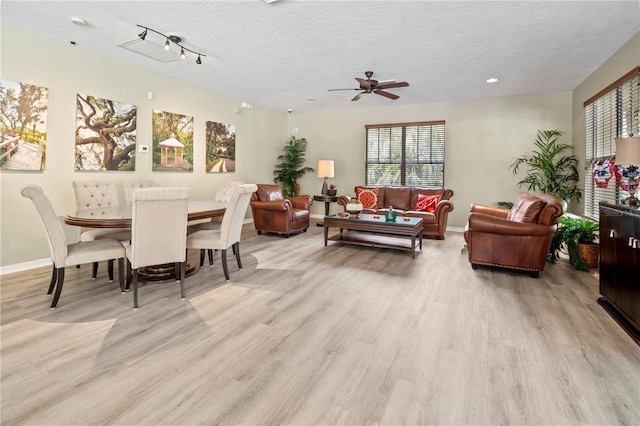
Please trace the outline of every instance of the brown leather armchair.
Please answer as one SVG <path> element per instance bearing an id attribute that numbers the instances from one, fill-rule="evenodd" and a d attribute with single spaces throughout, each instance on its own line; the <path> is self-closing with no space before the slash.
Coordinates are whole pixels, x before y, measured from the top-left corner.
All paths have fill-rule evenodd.
<path id="1" fill-rule="evenodd" d="M 566 211 L 567 203 L 559 197 L 546 194 L 521 194 L 511 210 L 475 204 L 471 204 L 471 209 L 465 229 L 464 236 L 468 250 L 468 258 L 474 270 L 480 265 L 486 265 L 527 271 L 535 279 L 544 268 L 552 239 L 557 227 L 557 219 Z"/>
<path id="2" fill-rule="evenodd" d="M 262 234 L 263 231 L 283 234 L 287 238 L 292 234 L 306 232 L 309 226 L 310 208 L 313 202 L 313 197 L 306 195 L 296 197 L 284 198 L 282 193 L 282 189 L 280 185 L 270 184 L 258 184 L 258 190 L 252 195 L 250 203 L 254 224 L 258 234 Z"/>

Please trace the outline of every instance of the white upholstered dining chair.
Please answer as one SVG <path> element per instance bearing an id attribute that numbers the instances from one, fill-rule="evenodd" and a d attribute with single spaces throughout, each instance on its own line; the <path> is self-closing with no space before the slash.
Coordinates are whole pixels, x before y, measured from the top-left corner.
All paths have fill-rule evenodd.
<path id="1" fill-rule="evenodd" d="M 65 275 L 65 267 L 74 265 L 118 259 L 120 289 L 124 292 L 124 264 L 125 248 L 119 240 L 105 239 L 67 244 L 64 232 L 51 203 L 40 186 L 32 185 L 24 187 L 21 191 L 21 195 L 32 200 L 42 220 L 46 231 L 53 263 L 53 268 L 51 280 L 47 294 L 51 295 L 55 288 L 55 292 L 51 305 L 52 309 L 56 307 L 63 287 Z M 114 279 L 111 275 L 110 280 Z"/>
<path id="2" fill-rule="evenodd" d="M 251 195 L 257 190 L 257 185 L 253 184 L 241 184 L 235 188 L 225 212 L 219 229 L 211 229 L 199 230 L 187 236 L 187 249 L 214 250 L 220 250 L 221 252 L 223 270 L 226 280 L 230 279 L 226 258 L 226 250 L 231 247 L 236 257 L 238 268 L 242 268 L 239 248 L 239 244 L 241 237 L 242 226 Z"/>
<path id="3" fill-rule="evenodd" d="M 127 264 L 132 276 L 134 309 L 138 308 L 138 284 L 139 268 L 170 263 L 175 263 L 176 271 L 179 275 L 181 296 L 184 300 L 184 282 L 186 263 L 186 240 L 189 192 L 188 188 L 173 188 L 156 187 L 154 188 L 143 188 L 134 190 L 133 195 L 132 225 L 131 232 L 131 243 L 126 249 Z"/>
<path id="4" fill-rule="evenodd" d="M 229 181 L 222 184 L 218 189 L 214 197 L 214 201 L 218 201 L 223 203 L 225 208 L 228 206 L 234 191 L 238 186 L 244 183 L 243 181 Z M 189 226 L 189 234 L 199 230 L 211 230 L 220 229 L 222 217 L 218 216 L 219 217 L 212 217 L 210 221 L 206 222 L 197 223 Z M 208 250 L 209 265 L 213 265 L 213 250 Z M 202 248 L 200 258 L 200 267 L 202 267 L 204 263 L 204 259 L 205 249 Z"/>
<path id="5" fill-rule="evenodd" d="M 122 185 L 125 197 L 126 204 L 133 204 L 133 190 L 141 188 L 150 188 L 156 186 L 155 182 L 151 180 L 138 180 L 134 181 L 128 181 L 122 182 Z"/>
<path id="6" fill-rule="evenodd" d="M 72 181 L 75 197 L 77 210 L 104 207 L 114 207 L 119 205 L 119 199 L 116 184 L 111 182 L 93 180 L 89 181 Z M 129 241 L 131 237 L 130 229 L 124 228 L 89 228 L 81 227 L 79 238 L 80 242 L 92 241 L 104 239 L 113 239 L 121 241 Z M 98 262 L 94 262 L 92 270 L 92 276 L 94 279 L 97 275 Z M 109 261 L 108 266 L 111 272 L 113 268 L 113 263 Z"/>

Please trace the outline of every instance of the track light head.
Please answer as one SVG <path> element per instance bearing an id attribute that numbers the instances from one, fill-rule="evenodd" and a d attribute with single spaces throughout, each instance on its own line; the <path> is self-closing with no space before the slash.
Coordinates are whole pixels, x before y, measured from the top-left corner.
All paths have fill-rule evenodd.
<path id="1" fill-rule="evenodd" d="M 170 48 L 170 43 L 169 38 L 167 38 L 165 44 L 164 43 L 164 48 L 165 50 L 169 50 Z"/>
<path id="2" fill-rule="evenodd" d="M 198 55 L 198 57 L 196 61 L 196 64 L 200 65 L 202 63 L 200 55 Z"/>
<path id="3" fill-rule="evenodd" d="M 145 39 L 147 35 L 147 30 L 145 27 L 145 30 L 139 34 L 139 38 L 142 40 L 146 40 Z"/>
<path id="4" fill-rule="evenodd" d="M 181 48 L 181 53 L 180 55 L 183 60 L 184 58 L 185 60 L 186 56 L 184 49 L 185 48 Z"/>

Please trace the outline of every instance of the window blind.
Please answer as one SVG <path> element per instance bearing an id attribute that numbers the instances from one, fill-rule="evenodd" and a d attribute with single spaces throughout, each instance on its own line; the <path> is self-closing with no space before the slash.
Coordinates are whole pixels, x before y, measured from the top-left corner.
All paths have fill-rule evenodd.
<path id="1" fill-rule="evenodd" d="M 445 121 L 440 121 L 428 122 L 375 125 L 366 125 L 366 142 L 365 185 L 397 185 L 435 187 L 444 188 Z"/>
<path id="2" fill-rule="evenodd" d="M 593 173 L 595 168 L 603 168 L 615 154 L 615 138 L 633 135 L 640 135 L 640 66 L 633 70 L 593 97 L 585 102 L 586 147 L 585 166 L 584 215 L 595 220 L 599 220 L 599 201 L 606 201 L 614 203 L 619 202 L 628 196 L 627 192 L 620 189 L 616 182 L 615 170 L 606 184 L 604 179 L 596 180 Z"/>

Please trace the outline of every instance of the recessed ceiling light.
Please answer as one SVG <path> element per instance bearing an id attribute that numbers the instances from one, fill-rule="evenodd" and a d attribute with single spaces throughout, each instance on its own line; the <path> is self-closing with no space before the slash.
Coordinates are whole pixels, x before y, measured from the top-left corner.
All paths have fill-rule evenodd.
<path id="1" fill-rule="evenodd" d="M 495 83 L 499 80 L 496 78 L 490 78 L 485 81 L 488 83 Z"/>
<path id="2" fill-rule="evenodd" d="M 310 98 L 306 100 L 309 102 L 315 102 L 318 100 L 314 98 Z"/>

